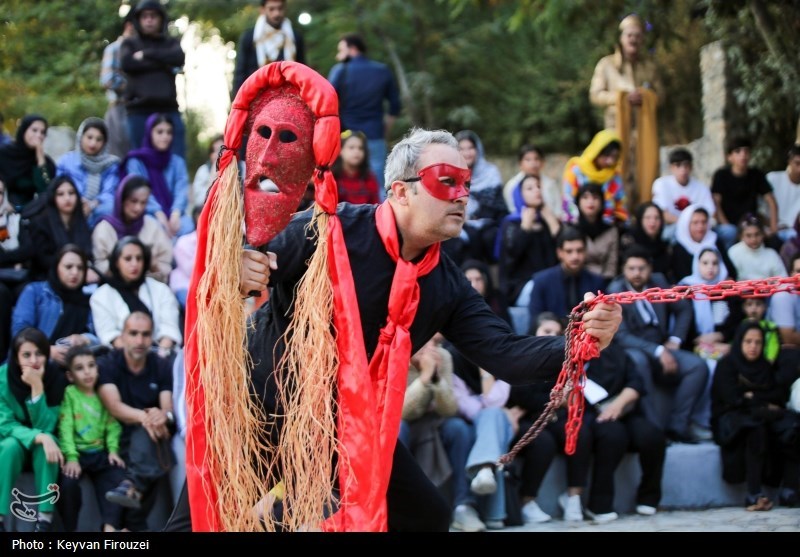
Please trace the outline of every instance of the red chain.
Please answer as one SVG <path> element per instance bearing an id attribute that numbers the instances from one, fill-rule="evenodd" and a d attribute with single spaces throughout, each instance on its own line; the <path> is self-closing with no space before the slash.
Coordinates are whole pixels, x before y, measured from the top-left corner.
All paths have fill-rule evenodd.
<path id="1" fill-rule="evenodd" d="M 570 315 L 565 333 L 565 361 L 555 385 L 551 391 L 550 400 L 537 420 L 507 454 L 500 457 L 498 464 L 507 464 L 513 460 L 521 449 L 535 439 L 550 420 L 562 402 L 564 390 L 568 391 L 568 401 L 565 453 L 569 455 L 574 454 L 584 411 L 583 387 L 586 380 L 585 363 L 599 355 L 597 339 L 584 332 L 583 316 L 595 306 L 602 303 L 630 304 L 639 300 L 645 300 L 651 303 L 667 303 L 688 299 L 716 301 L 735 296 L 743 298 L 768 297 L 780 292 L 800 293 L 800 274 L 790 277 L 773 277 L 765 279 L 742 281 L 723 281 L 714 285 L 699 284 L 690 286 L 680 285 L 667 289 L 652 288 L 637 292 L 629 291 L 611 294 L 599 294 L 589 302 L 583 302 L 574 308 Z"/>

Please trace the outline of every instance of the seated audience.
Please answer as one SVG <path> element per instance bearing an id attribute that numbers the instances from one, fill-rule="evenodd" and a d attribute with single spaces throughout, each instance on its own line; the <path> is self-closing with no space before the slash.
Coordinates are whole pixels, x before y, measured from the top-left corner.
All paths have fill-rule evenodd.
<path id="1" fill-rule="evenodd" d="M 655 180 L 652 186 L 652 201 L 662 209 L 665 222 L 664 239 L 671 242 L 674 237 L 674 228 L 682 212 L 691 205 L 701 207 L 705 209 L 709 217 L 713 217 L 715 210 L 715 206 L 709 186 L 692 177 L 693 159 L 691 152 L 684 148 L 680 147 L 671 151 L 669 155 L 670 175 L 660 177 Z"/>
<path id="2" fill-rule="evenodd" d="M 499 263 L 499 276 L 501 292 L 509 302 L 517 306 L 528 306 L 532 286 L 531 279 L 534 273 L 556 264 L 555 239 L 561 225 L 551 209 L 545 204 L 540 179 L 532 175 L 524 175 L 513 191 L 514 211 L 503 219 L 496 241 L 495 254 Z"/>
<path id="3" fill-rule="evenodd" d="M 153 337 L 160 355 L 168 356 L 182 341 L 179 323 L 179 312 L 177 300 L 168 286 L 145 275 L 144 270 L 149 267 L 149 251 L 139 238 L 129 236 L 120 239 L 111 255 L 110 262 L 111 277 L 91 295 L 90 304 L 96 333 L 103 344 L 109 344 L 116 348 L 120 348 L 124 340 L 122 336 L 124 322 L 130 313 L 138 311 L 150 314 L 154 324 Z"/>
<path id="4" fill-rule="evenodd" d="M 102 216 L 110 214 L 113 210 L 114 196 L 119 179 L 119 157 L 108 152 L 108 130 L 104 120 L 94 117 L 89 117 L 80 124 L 76 136 L 76 148 L 62 155 L 57 164 L 57 175 L 68 176 L 77 187 L 80 194 L 82 211 L 90 227 L 94 226 Z"/>
<path id="5" fill-rule="evenodd" d="M 730 354 L 721 359 L 717 367 L 712 388 L 712 421 L 715 441 L 721 446 L 723 478 L 728 483 L 736 484 L 744 482 L 746 486 L 745 507 L 750 511 L 769 511 L 774 505 L 763 490 L 763 484 L 782 488 L 779 497 L 780 505 L 795 506 L 798 501 L 800 465 L 797 443 L 797 416 L 785 409 L 788 393 L 776 379 L 777 368 L 763 357 L 764 332 L 756 322 L 742 323 L 732 344 Z"/>
<path id="6" fill-rule="evenodd" d="M 126 236 L 136 236 L 149 248 L 152 255 L 151 265 L 147 270 L 147 275 L 162 282 L 166 282 L 172 269 L 173 247 L 171 241 L 162 227 L 149 215 L 144 214 L 150 194 L 150 185 L 146 178 L 133 175 L 125 178 L 120 183 L 116 193 L 114 211 L 111 215 L 104 216 L 94 229 L 92 236 L 95 268 L 103 275 L 109 276 L 109 256 L 120 239 Z"/>
<path id="7" fill-rule="evenodd" d="M 60 406 L 66 385 L 62 371 L 48 362 L 50 345 L 45 334 L 35 328 L 26 328 L 13 337 L 11 352 L 8 362 L 0 367 L 0 474 L 0 531 L 4 533 L 7 515 L 15 482 L 26 464 L 32 467 L 36 494 L 46 494 L 51 492 L 50 486 L 57 483 L 60 465 L 64 464 L 64 456 L 55 437 Z M 35 532 L 51 532 L 55 502 L 53 497 L 44 500 L 35 508 L 36 516 Z"/>
<path id="8" fill-rule="evenodd" d="M 169 361 L 150 351 L 153 339 L 153 322 L 148 313 L 134 311 L 125 318 L 119 347 L 99 360 L 98 394 L 103 404 L 112 416 L 121 422 L 123 428 L 120 443 L 120 455 L 126 464 L 125 479 L 105 494 L 105 499 L 129 509 L 123 514 L 123 526 L 133 531 L 141 531 L 147 528 L 147 517 L 155 501 L 154 490 L 159 480 L 167 474 L 174 464 L 174 456 L 171 451 L 170 439 L 174 431 L 175 420 L 172 411 L 172 376 Z"/>
<path id="9" fill-rule="evenodd" d="M 375 204 L 380 203 L 379 188 L 378 181 L 370 166 L 367 139 L 361 131 L 344 130 L 341 135 L 341 151 L 332 168 L 332 172 L 337 184 L 338 189 L 339 201 L 357 204 Z"/>
<path id="10" fill-rule="evenodd" d="M 692 306 L 688 300 L 653 305 L 648 300 L 640 300 L 622 307 L 623 318 L 615 338 L 626 351 L 643 380 L 645 394 L 641 399 L 642 410 L 649 421 L 661 430 L 666 430 L 666 436 L 675 442 L 688 443 L 698 442 L 691 428 L 692 413 L 703 393 L 708 377 L 708 369 L 703 360 L 695 354 L 679 349 L 688 333 L 692 318 Z M 623 275 L 609 284 L 608 293 L 629 291 L 638 292 L 651 288 L 670 288 L 662 275 L 653 274 L 648 254 L 640 248 L 633 246 L 622 255 Z M 659 414 L 655 399 L 655 386 L 672 389 L 672 407 L 665 421 Z"/>
<path id="11" fill-rule="evenodd" d="M 602 130 L 595 135 L 590 143 L 579 157 L 573 157 L 567 162 L 563 175 L 563 195 L 564 211 L 567 222 L 574 223 L 578 221 L 578 209 L 575 203 L 580 188 L 590 183 L 599 184 L 602 190 L 603 200 L 602 218 L 608 223 L 627 223 L 629 218 L 625 193 L 619 167 L 622 143 L 616 132 L 612 130 Z"/>
<path id="12" fill-rule="evenodd" d="M 97 395 L 98 367 L 93 353 L 87 346 L 76 346 L 69 349 L 65 361 L 67 378 L 71 384 L 66 388 L 60 410 L 58 433 L 59 444 L 63 452 L 65 461 L 62 471 L 58 507 L 66 532 L 74 532 L 77 528 L 79 515 L 82 505 L 82 495 L 79 483 L 82 477 L 89 477 L 93 485 L 102 521 L 102 531 L 115 532 L 121 528 L 122 507 L 106 500 L 105 493 L 119 484 L 124 478 L 125 463 L 119 455 L 119 446 L 121 431 L 121 424 L 112 417 Z"/>
<path id="13" fill-rule="evenodd" d="M 47 280 L 29 283 L 23 290 L 13 311 L 12 330 L 14 335 L 29 327 L 36 327 L 48 337 L 51 347 L 49 352 L 51 360 L 62 366 L 66 364 L 65 357 L 70 346 L 96 346 L 100 341 L 94 333 L 89 298 L 83 291 L 87 267 L 86 254 L 75 244 L 67 244 L 60 250 L 48 275 Z"/>

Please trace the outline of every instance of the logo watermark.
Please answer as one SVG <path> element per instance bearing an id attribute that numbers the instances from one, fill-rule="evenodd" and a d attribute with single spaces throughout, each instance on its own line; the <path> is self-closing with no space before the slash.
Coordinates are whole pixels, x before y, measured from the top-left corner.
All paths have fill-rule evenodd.
<path id="1" fill-rule="evenodd" d="M 37 512 L 34 507 L 47 502 L 54 504 L 58 501 L 60 494 L 59 487 L 56 483 L 52 483 L 47 486 L 47 493 L 36 495 L 30 495 L 23 493 L 17 488 L 12 489 L 13 500 L 11 501 L 10 508 L 11 514 L 23 521 L 32 522 L 36 521 L 37 516 Z"/>

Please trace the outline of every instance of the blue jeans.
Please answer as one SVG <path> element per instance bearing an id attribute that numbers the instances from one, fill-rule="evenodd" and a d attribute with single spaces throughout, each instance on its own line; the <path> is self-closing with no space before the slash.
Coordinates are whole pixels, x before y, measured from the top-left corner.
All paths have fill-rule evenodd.
<path id="1" fill-rule="evenodd" d="M 367 146 L 369 153 L 369 159 L 370 167 L 376 176 L 379 187 L 379 194 L 381 201 L 385 200 L 386 194 L 384 187 L 384 172 L 385 162 L 387 155 L 387 147 L 384 139 L 367 139 Z"/>
<path id="2" fill-rule="evenodd" d="M 146 122 L 151 114 L 128 113 L 127 122 L 130 146 L 131 149 L 139 149 L 142 145 Z M 170 119 L 173 125 L 173 140 L 171 146 L 171 152 L 185 159 L 185 127 L 179 111 L 172 111 L 170 112 L 164 112 Z"/>
<path id="3" fill-rule="evenodd" d="M 486 464 L 494 465 L 498 458 L 506 452 L 513 436 L 513 430 L 505 412 L 502 408 L 483 408 L 474 420 L 476 433 L 476 439 L 468 458 L 466 466 L 467 473 L 471 478 Z M 504 480 L 502 472 L 499 468 L 495 467 L 495 479 L 497 483 L 497 491 L 492 494 L 478 497 L 479 511 L 484 520 L 503 521 L 506 517 Z"/>

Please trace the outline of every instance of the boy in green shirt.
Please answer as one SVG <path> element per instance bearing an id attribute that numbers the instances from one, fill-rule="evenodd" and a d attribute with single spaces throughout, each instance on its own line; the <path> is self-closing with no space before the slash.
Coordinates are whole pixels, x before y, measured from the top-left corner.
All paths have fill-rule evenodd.
<path id="1" fill-rule="evenodd" d="M 104 494 L 123 480 L 125 463 L 118 453 L 122 425 L 108 413 L 95 391 L 98 377 L 98 368 L 93 354 L 87 346 L 75 346 L 69 350 L 66 357 L 67 377 L 72 384 L 66 388 L 61 406 L 58 435 L 65 461 L 62 471 L 61 490 L 59 508 L 66 531 L 75 531 L 82 502 L 79 482 L 82 474 L 87 474 L 93 482 L 95 493 L 103 522 L 103 532 L 114 532 L 120 528 L 123 508 L 118 505 L 107 501 Z"/>

